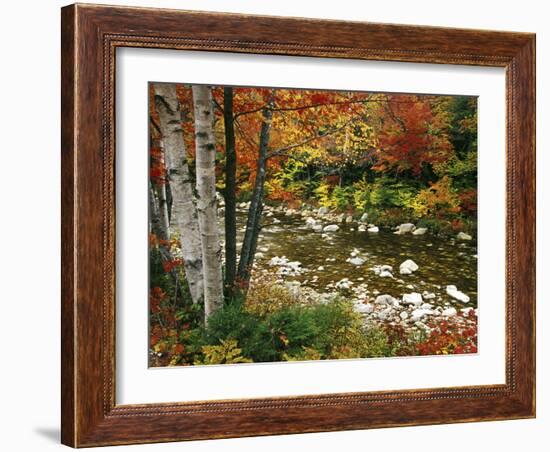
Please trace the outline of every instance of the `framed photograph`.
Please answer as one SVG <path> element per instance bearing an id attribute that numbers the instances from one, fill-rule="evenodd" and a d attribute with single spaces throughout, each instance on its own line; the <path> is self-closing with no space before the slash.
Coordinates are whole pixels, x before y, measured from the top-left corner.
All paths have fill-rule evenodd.
<path id="1" fill-rule="evenodd" d="M 535 38 L 534 34 L 76 4 L 62 8 L 62 443 L 78 447 L 523 418 L 535 417 Z"/>

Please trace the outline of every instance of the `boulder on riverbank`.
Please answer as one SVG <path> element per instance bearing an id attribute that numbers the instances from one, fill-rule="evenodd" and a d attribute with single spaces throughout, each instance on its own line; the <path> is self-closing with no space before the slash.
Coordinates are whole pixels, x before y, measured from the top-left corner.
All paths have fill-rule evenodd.
<path id="1" fill-rule="evenodd" d="M 464 303 L 468 303 L 470 300 L 469 296 L 458 290 L 456 286 L 452 285 L 448 285 L 447 287 L 446 285 L 446 293 L 453 298 L 460 301 Z"/>
<path id="2" fill-rule="evenodd" d="M 422 297 L 420 293 L 412 292 L 413 293 L 404 294 L 402 298 L 402 303 L 405 304 L 410 304 L 415 306 L 419 306 L 422 305 L 423 301 Z"/>

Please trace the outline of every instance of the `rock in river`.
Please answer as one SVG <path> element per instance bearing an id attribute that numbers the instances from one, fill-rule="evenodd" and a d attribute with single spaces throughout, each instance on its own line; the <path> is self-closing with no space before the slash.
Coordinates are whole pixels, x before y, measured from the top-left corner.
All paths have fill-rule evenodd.
<path id="1" fill-rule="evenodd" d="M 348 279 L 349 278 L 344 278 L 336 283 L 335 286 L 337 289 L 341 289 L 345 290 L 350 289 L 353 282 Z"/>
<path id="2" fill-rule="evenodd" d="M 395 234 L 401 234 L 410 233 L 414 231 L 415 227 L 415 225 L 411 223 L 405 223 L 400 225 L 399 225 L 396 231 L 395 230 Z"/>
<path id="3" fill-rule="evenodd" d="M 472 236 L 463 232 L 459 232 L 457 235 L 457 239 L 467 241 L 472 240 Z"/>
<path id="4" fill-rule="evenodd" d="M 347 258 L 347 262 L 351 263 L 353 265 L 359 266 L 364 264 L 365 263 L 365 259 L 358 257 Z"/>
<path id="5" fill-rule="evenodd" d="M 339 230 L 340 228 L 338 225 L 332 224 L 324 227 L 323 230 L 325 232 L 335 232 Z"/>
<path id="6" fill-rule="evenodd" d="M 372 226 L 374 227 L 369 227 L 367 230 L 368 232 L 373 233 L 377 233 L 379 232 L 379 228 L 376 226 Z"/>
<path id="7" fill-rule="evenodd" d="M 414 235 L 423 235 L 427 232 L 427 228 L 417 228 L 411 233 Z"/>
<path id="8" fill-rule="evenodd" d="M 418 266 L 413 260 L 409 259 L 405 260 L 400 266 L 400 273 L 403 274 L 407 275 L 412 273 L 418 270 Z"/>

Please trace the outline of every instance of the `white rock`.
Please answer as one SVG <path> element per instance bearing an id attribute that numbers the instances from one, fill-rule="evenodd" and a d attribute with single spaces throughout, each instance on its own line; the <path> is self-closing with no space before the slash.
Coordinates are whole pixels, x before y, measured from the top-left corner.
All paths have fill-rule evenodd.
<path id="1" fill-rule="evenodd" d="M 307 226 L 311 228 L 316 224 L 316 220 L 314 218 L 310 217 L 309 217 L 307 218 L 306 219 L 306 226 Z"/>
<path id="2" fill-rule="evenodd" d="M 392 266 L 385 264 L 380 267 L 380 271 L 384 271 L 393 272 L 393 270 Z"/>
<path id="3" fill-rule="evenodd" d="M 382 277 L 386 277 L 393 278 L 393 277 L 392 273 L 386 270 L 382 270 L 384 271 L 380 271 L 379 276 Z"/>
<path id="4" fill-rule="evenodd" d="M 364 264 L 366 260 L 359 257 L 354 257 L 352 258 L 348 258 L 347 261 L 353 265 L 359 266 Z"/>
<path id="5" fill-rule="evenodd" d="M 367 229 L 365 225 L 359 225 L 358 227 L 358 231 L 361 232 L 365 232 Z"/>
<path id="6" fill-rule="evenodd" d="M 472 236 L 463 232 L 459 232 L 457 235 L 457 239 L 459 240 L 463 240 L 467 241 L 472 240 Z"/>
<path id="7" fill-rule="evenodd" d="M 464 303 L 468 303 L 470 300 L 469 296 L 460 291 L 453 285 L 450 285 L 446 286 L 446 293 L 450 296 Z"/>
<path id="8" fill-rule="evenodd" d="M 401 234 L 410 233 L 414 231 L 415 227 L 415 225 L 411 223 L 405 223 L 400 225 L 399 225 L 396 231 L 395 230 L 395 234 Z"/>
<path id="9" fill-rule="evenodd" d="M 288 263 L 288 259 L 284 256 L 281 257 L 275 256 L 269 261 L 268 265 L 273 266 L 280 266 L 285 265 Z"/>
<path id="10" fill-rule="evenodd" d="M 312 226 L 312 230 L 315 232 L 319 232 L 318 233 L 323 231 L 323 226 L 320 224 L 315 224 Z"/>
<path id="11" fill-rule="evenodd" d="M 323 230 L 325 232 L 335 232 L 339 230 L 340 228 L 338 225 L 332 224 L 324 227 Z"/>
<path id="12" fill-rule="evenodd" d="M 417 228 L 411 233 L 414 235 L 423 235 L 427 232 L 427 228 Z"/>
<path id="13" fill-rule="evenodd" d="M 417 271 L 419 267 L 418 266 L 413 260 L 409 259 L 405 260 L 400 266 L 400 273 L 403 274 L 410 274 L 413 272 Z"/>
<path id="14" fill-rule="evenodd" d="M 428 300 L 436 298 L 436 295 L 433 293 L 429 293 L 431 292 L 424 291 L 422 294 L 423 299 Z"/>
<path id="15" fill-rule="evenodd" d="M 392 309 L 385 309 L 385 310 L 378 312 L 377 316 L 379 320 L 386 320 L 390 314 L 391 310 Z"/>
<path id="16" fill-rule="evenodd" d="M 353 222 L 353 217 L 350 215 L 348 215 L 345 219 L 345 223 L 349 223 L 348 224 Z"/>
<path id="17" fill-rule="evenodd" d="M 386 305 L 391 306 L 395 306 L 399 305 L 399 302 L 395 298 L 388 294 L 382 294 L 384 295 L 379 295 L 375 300 L 375 304 Z"/>
<path id="18" fill-rule="evenodd" d="M 441 315 L 449 317 L 455 316 L 457 315 L 457 311 L 455 308 L 451 307 L 446 309 L 441 312 Z"/>
<path id="19" fill-rule="evenodd" d="M 342 280 L 338 281 L 335 285 L 336 288 L 339 289 L 350 289 L 351 285 L 354 283 L 347 278 L 343 278 Z"/>
<path id="20" fill-rule="evenodd" d="M 433 309 L 433 305 L 432 305 L 429 303 L 423 303 L 421 306 L 422 309 L 426 309 L 431 310 Z"/>
<path id="21" fill-rule="evenodd" d="M 405 304 L 409 304 L 417 306 L 420 306 L 423 302 L 422 297 L 420 293 L 413 292 L 408 294 L 404 294 L 402 298 L 402 302 Z"/>
<path id="22" fill-rule="evenodd" d="M 411 316 L 411 320 L 414 321 L 418 321 L 420 320 L 427 315 L 432 315 L 435 313 L 431 310 L 429 309 L 425 309 L 419 308 L 421 309 L 416 309 L 412 311 Z"/>
<path id="23" fill-rule="evenodd" d="M 275 218 L 274 217 L 272 223 L 275 224 L 281 223 L 281 221 L 279 219 Z"/>
<path id="24" fill-rule="evenodd" d="M 263 253 L 265 253 L 269 251 L 269 248 L 267 247 L 259 247 L 259 251 Z"/>
<path id="25" fill-rule="evenodd" d="M 324 269 L 324 267 L 322 266 L 320 266 L 316 269 L 319 271 L 323 271 Z"/>
<path id="26" fill-rule="evenodd" d="M 290 216 L 296 214 L 296 211 L 293 209 L 287 209 L 285 213 L 285 216 Z"/>
<path id="27" fill-rule="evenodd" d="M 320 207 L 318 210 L 318 215 L 324 215 L 328 214 L 329 210 L 327 207 Z"/>
<path id="28" fill-rule="evenodd" d="M 402 320 L 406 320 L 409 316 L 407 312 L 406 311 L 402 311 L 399 315 Z"/>
<path id="29" fill-rule="evenodd" d="M 379 232 L 379 228 L 376 226 L 372 226 L 374 227 L 369 227 L 367 230 L 368 232 L 373 233 L 377 233 Z"/>
<path id="30" fill-rule="evenodd" d="M 260 252 L 256 252 L 258 253 L 255 253 L 255 258 L 258 259 L 264 258 L 264 253 Z"/>
<path id="31" fill-rule="evenodd" d="M 361 303 L 358 303 L 354 304 L 354 310 L 360 313 L 368 314 L 373 312 L 374 311 L 374 307 L 372 304 L 368 303 L 365 304 Z"/>
<path id="32" fill-rule="evenodd" d="M 368 215 L 367 213 L 363 213 L 362 216 L 361 216 L 359 221 L 362 222 L 367 222 L 368 220 Z"/>

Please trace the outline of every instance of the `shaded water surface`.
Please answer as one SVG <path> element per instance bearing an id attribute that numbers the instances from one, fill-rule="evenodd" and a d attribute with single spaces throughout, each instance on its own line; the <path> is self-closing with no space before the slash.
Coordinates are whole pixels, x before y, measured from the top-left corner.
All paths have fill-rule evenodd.
<path id="1" fill-rule="evenodd" d="M 321 292 L 331 291 L 325 287 L 346 277 L 356 285 L 366 284 L 371 296 L 387 293 L 398 298 L 405 293 L 426 291 L 434 293 L 439 297 L 429 303 L 442 304 L 453 300 L 445 294 L 445 286 L 454 285 L 471 298 L 468 306 L 477 307 L 477 245 L 475 241 L 459 241 L 451 237 L 440 237 L 430 234 L 415 236 L 411 234 L 397 235 L 391 231 L 380 229 L 380 233 L 359 232 L 356 224 L 340 224 L 340 231 L 329 233 L 327 238 L 305 227 L 305 217 L 276 214 L 272 217 L 265 218 L 258 248 L 268 248 L 257 261 L 257 268 L 276 272 L 278 267 L 270 267 L 268 263 L 273 256 L 285 256 L 291 261 L 299 261 L 307 271 L 300 275 L 287 277 L 286 280 L 296 280 Z M 412 259 L 420 268 L 411 275 L 399 275 L 399 265 L 407 259 Z M 384 278 L 376 275 L 372 268 L 378 265 L 390 265 L 393 269 L 393 278 Z M 346 261 L 354 250 L 365 260 L 365 264 L 357 266 Z M 240 234 L 242 239 L 242 227 L 245 221 L 244 214 L 239 212 Z M 273 225 L 273 218 L 277 218 L 281 222 Z"/>

